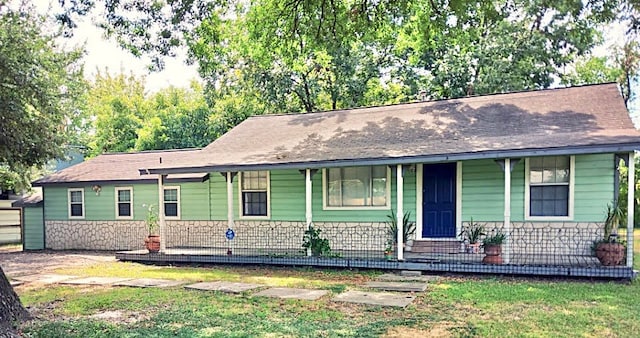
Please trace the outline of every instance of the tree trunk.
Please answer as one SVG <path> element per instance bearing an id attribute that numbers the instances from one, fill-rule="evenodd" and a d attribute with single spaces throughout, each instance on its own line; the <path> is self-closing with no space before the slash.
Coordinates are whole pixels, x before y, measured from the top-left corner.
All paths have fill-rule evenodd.
<path id="1" fill-rule="evenodd" d="M 18 335 L 13 332 L 12 325 L 16 322 L 22 322 L 30 317 L 28 311 L 24 308 L 15 292 L 10 284 L 1 267 L 0 268 L 0 337 L 12 337 Z"/>

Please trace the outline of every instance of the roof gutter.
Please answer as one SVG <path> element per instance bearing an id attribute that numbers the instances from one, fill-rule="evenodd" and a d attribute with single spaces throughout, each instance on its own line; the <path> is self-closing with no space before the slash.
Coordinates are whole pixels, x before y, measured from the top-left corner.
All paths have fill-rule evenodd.
<path id="1" fill-rule="evenodd" d="M 623 143 L 625 144 L 602 145 L 550 148 L 486 151 L 451 154 L 443 154 L 397 157 L 388 157 L 361 159 L 345 159 L 299 162 L 248 164 L 211 165 L 190 167 L 160 168 L 147 168 L 139 169 L 140 175 L 192 173 L 229 172 L 260 170 L 293 169 L 317 169 L 331 167 L 388 165 L 447 162 L 465 160 L 510 158 L 544 156 L 606 153 L 629 152 L 640 149 L 640 143 Z"/>

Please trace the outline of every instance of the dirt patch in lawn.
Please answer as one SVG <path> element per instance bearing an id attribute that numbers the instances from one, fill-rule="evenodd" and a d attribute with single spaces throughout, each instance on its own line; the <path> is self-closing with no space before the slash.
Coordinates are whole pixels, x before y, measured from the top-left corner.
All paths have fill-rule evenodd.
<path id="1" fill-rule="evenodd" d="M 27 252 L 16 250 L 4 250 L 0 252 L 0 265 L 8 277 L 22 276 L 39 273 L 45 273 L 59 268 L 75 266 L 87 266 L 102 262 L 106 262 L 115 261 L 115 256 L 113 252 L 83 251 L 47 251 Z"/>

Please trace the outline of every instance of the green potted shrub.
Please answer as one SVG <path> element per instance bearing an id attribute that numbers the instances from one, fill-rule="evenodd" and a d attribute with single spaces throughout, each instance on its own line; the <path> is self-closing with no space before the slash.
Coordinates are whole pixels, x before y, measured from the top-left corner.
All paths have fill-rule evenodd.
<path id="1" fill-rule="evenodd" d="M 506 234 L 502 233 L 500 230 L 496 230 L 494 234 L 490 236 L 484 238 L 483 245 L 485 256 L 482 261 L 483 263 L 490 264 L 502 264 L 503 260 L 501 256 L 502 250 L 502 245 L 506 239 Z"/>
<path id="2" fill-rule="evenodd" d="M 410 221 L 411 212 L 408 211 L 404 213 L 402 221 L 403 225 L 403 250 L 407 245 L 411 241 L 413 241 L 414 236 L 416 229 L 416 225 L 414 221 Z M 392 208 L 390 215 L 387 215 L 388 221 L 386 222 L 388 226 L 388 236 L 394 249 L 398 249 L 397 248 L 398 221 L 396 215 Z"/>
<path id="3" fill-rule="evenodd" d="M 470 223 L 462 228 L 463 229 L 458 236 L 462 238 L 465 243 L 466 252 L 469 253 L 476 253 L 476 254 L 480 252 L 480 245 L 481 237 L 486 235 L 484 226 L 474 222 L 472 217 Z"/>
<path id="4" fill-rule="evenodd" d="M 393 260 L 393 246 L 391 241 L 387 241 L 385 249 L 384 254 L 386 260 L 389 261 Z"/>
<path id="5" fill-rule="evenodd" d="M 606 218 L 604 224 L 604 235 L 602 239 L 595 241 L 593 247 L 595 250 L 595 255 L 603 266 L 612 266 L 619 265 L 623 262 L 625 255 L 625 243 L 617 237 L 620 223 L 624 220 L 625 216 L 624 212 L 617 202 L 607 205 Z"/>
<path id="6" fill-rule="evenodd" d="M 151 253 L 155 253 L 159 252 L 160 248 L 160 237 L 158 233 L 159 225 L 159 216 L 153 205 L 149 205 L 147 214 L 146 223 L 148 230 L 148 235 L 145 241 L 145 248 Z"/>

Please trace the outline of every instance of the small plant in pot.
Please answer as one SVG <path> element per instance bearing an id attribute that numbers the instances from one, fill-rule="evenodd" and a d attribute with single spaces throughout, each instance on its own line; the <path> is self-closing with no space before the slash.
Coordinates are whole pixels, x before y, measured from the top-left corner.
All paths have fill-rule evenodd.
<path id="1" fill-rule="evenodd" d="M 472 253 L 476 254 L 480 252 L 480 243 L 481 237 L 486 235 L 485 228 L 477 223 L 474 222 L 472 217 L 469 224 L 463 227 L 463 229 L 458 236 L 465 242 L 466 248 L 466 253 Z"/>
<path id="2" fill-rule="evenodd" d="M 384 254 L 386 260 L 389 261 L 393 260 L 393 246 L 391 241 L 387 241 L 385 249 Z"/>
<path id="3" fill-rule="evenodd" d="M 160 248 L 160 237 L 158 233 L 159 225 L 159 218 L 158 213 L 155 209 L 153 205 L 149 205 L 148 208 L 146 223 L 148 230 L 148 235 L 145 241 L 145 248 L 151 253 L 155 253 L 159 252 Z"/>
<path id="4" fill-rule="evenodd" d="M 604 224 L 604 235 L 602 239 L 595 241 L 592 247 L 595 251 L 595 255 L 603 266 L 611 266 L 620 265 L 623 261 L 625 257 L 625 242 L 618 238 L 618 229 L 620 224 L 625 217 L 624 211 L 622 209 L 616 202 L 607 206 L 607 215 Z"/>
<path id="5" fill-rule="evenodd" d="M 484 238 L 483 244 L 485 256 L 481 262 L 488 264 L 502 264 L 503 260 L 501 256 L 502 252 L 502 245 L 506 239 L 506 234 L 502 233 L 500 230 L 496 230 L 494 234 L 490 236 Z"/>
<path id="6" fill-rule="evenodd" d="M 410 220 L 411 211 L 410 213 L 409 211 L 404 213 L 402 221 L 403 227 L 403 250 L 411 240 L 413 241 L 416 229 L 416 223 Z M 398 226 L 398 220 L 395 213 L 392 208 L 390 215 L 387 215 L 388 221 L 386 222 L 388 226 L 387 231 L 390 238 L 391 245 L 393 246 L 394 250 L 397 250 Z"/>

